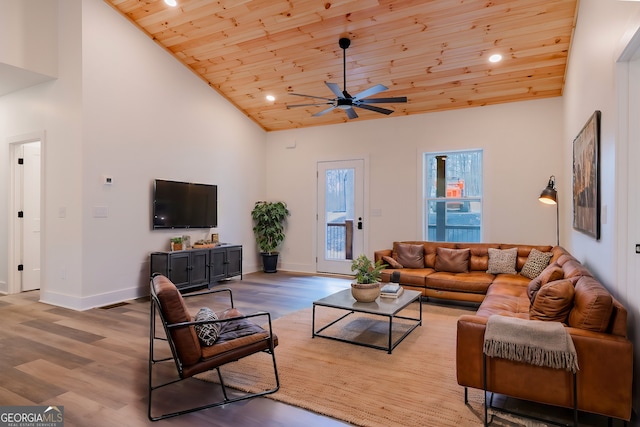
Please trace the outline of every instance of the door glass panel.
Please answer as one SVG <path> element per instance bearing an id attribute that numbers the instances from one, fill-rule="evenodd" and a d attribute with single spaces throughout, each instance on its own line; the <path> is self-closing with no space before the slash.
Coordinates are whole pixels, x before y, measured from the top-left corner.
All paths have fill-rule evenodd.
<path id="1" fill-rule="evenodd" d="M 354 187 L 355 169 L 350 168 L 342 169 L 328 169 L 325 173 L 325 210 L 326 228 L 325 260 L 351 260 L 353 256 L 353 233 L 355 204 L 354 197 Z"/>

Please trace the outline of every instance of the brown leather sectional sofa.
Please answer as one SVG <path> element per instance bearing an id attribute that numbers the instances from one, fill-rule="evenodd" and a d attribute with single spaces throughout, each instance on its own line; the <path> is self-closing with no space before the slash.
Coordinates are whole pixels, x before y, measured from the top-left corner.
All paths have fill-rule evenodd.
<path id="1" fill-rule="evenodd" d="M 579 410 L 630 421 L 632 407 L 633 347 L 627 336 L 627 311 L 585 267 L 562 247 L 479 243 L 409 242 L 394 242 L 394 248 L 375 252 L 375 259 L 397 267 L 384 270 L 382 280 L 389 281 L 393 278 L 407 288 L 421 290 L 424 296 L 481 303 L 475 315 L 463 315 L 458 319 L 456 360 L 457 380 L 461 386 L 483 389 L 483 348 L 485 328 L 489 316 L 497 315 L 540 320 L 553 320 L 563 322 L 571 336 L 577 353 L 579 369 L 576 376 L 577 392 L 577 406 Z M 573 408 L 573 375 L 568 371 L 526 364 L 498 358 L 487 358 L 487 390 L 501 394 L 531 401 Z M 517 252 L 516 272 L 489 274 L 489 249 L 511 249 Z M 523 276 L 523 269 L 533 249 L 551 256 L 548 264 L 539 275 L 532 278 Z M 467 272 L 449 272 L 449 268 L 459 271 L 464 261 L 452 261 L 451 253 L 467 252 Z"/>

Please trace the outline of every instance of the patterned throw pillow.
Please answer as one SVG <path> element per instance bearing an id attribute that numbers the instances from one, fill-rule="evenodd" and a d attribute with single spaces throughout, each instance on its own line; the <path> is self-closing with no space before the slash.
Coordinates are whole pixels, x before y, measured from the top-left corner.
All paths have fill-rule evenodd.
<path id="1" fill-rule="evenodd" d="M 198 337 L 204 346 L 210 346 L 214 344 L 218 337 L 220 330 L 220 323 L 211 323 L 213 324 L 196 325 L 195 328 Z M 195 318 L 195 321 L 201 321 L 218 320 L 217 314 L 207 307 L 203 307 L 198 312 Z"/>
<path id="2" fill-rule="evenodd" d="M 530 279 L 533 279 L 539 275 L 548 265 L 552 256 L 552 252 L 541 252 L 534 248 L 531 250 L 529 255 L 520 273 L 522 275 Z"/>
<path id="3" fill-rule="evenodd" d="M 517 254 L 517 248 L 514 248 L 503 250 L 493 248 L 489 248 L 488 251 L 489 256 L 487 273 L 494 274 L 517 274 L 516 268 Z"/>

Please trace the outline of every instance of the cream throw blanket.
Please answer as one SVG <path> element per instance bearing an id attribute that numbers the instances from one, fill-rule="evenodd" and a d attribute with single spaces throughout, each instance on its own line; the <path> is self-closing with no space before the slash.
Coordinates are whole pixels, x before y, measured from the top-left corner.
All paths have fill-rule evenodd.
<path id="1" fill-rule="evenodd" d="M 562 323 L 533 320 L 497 315 L 493 315 L 488 318 L 485 333 L 483 350 L 486 356 L 506 359 L 534 365 L 562 369 L 576 373 L 578 369 L 577 354 L 571 336 Z"/>

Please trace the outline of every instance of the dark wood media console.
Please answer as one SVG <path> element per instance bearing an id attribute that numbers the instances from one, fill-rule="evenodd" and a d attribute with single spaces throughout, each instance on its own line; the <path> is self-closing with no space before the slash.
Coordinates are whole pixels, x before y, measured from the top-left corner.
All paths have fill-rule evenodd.
<path id="1" fill-rule="evenodd" d="M 220 281 L 236 276 L 242 277 L 242 245 L 220 245 L 212 248 L 192 249 L 168 252 L 154 252 L 150 254 L 150 273 L 161 273 L 170 279 L 180 291 L 203 286 L 210 286 Z"/>

